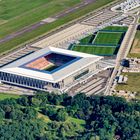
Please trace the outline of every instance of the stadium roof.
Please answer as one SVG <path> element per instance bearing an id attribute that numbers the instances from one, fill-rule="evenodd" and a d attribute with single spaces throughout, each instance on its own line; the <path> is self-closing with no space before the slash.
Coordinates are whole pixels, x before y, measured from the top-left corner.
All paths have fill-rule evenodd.
<path id="1" fill-rule="evenodd" d="M 22 58 L 13 62 L 13 63 L 8 64 L 1 68 L 0 71 L 13 74 L 27 77 L 32 78 L 49 82 L 55 83 L 79 71 L 79 70 L 84 68 L 95 62 L 96 62 L 103 58 L 102 57 L 88 54 L 84 53 L 77 52 L 63 49 L 51 47 L 47 47 L 29 55 Z M 20 67 L 26 63 L 30 62 L 30 61 L 35 59 L 48 53 L 50 52 L 57 53 L 65 55 L 67 55 L 75 57 L 79 57 L 82 59 L 79 59 L 76 61 L 66 66 L 59 70 L 52 73 L 46 73 L 41 71 L 37 71 L 32 69 L 29 69 L 25 67 Z"/>

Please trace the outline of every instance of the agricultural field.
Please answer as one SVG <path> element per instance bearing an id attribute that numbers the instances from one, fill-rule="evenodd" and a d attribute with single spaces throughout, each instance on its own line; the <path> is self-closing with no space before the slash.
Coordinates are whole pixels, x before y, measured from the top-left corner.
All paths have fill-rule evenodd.
<path id="1" fill-rule="evenodd" d="M 132 47 L 129 54 L 128 53 L 128 57 L 135 57 L 140 58 L 140 30 L 138 30 L 136 34 L 135 38 L 133 42 Z"/>
<path id="2" fill-rule="evenodd" d="M 60 1 L 52 0 L 39 0 L 33 1 L 35 0 L 30 0 L 30 5 L 28 1 L 29 0 L 24 0 L 24 5 L 22 4 L 23 0 L 18 0 L 18 2 L 15 0 L 10 0 L 12 1 L 6 0 L 2 0 L 4 1 L 0 1 L 0 15 L 1 15 L 0 20 L 0 38 L 2 38 L 10 34 L 11 33 L 15 32 L 22 28 L 26 26 L 28 26 L 41 20 L 54 15 L 81 2 L 83 0 L 77 0 L 73 1 L 69 0 L 58 0 Z M 0 44 L 0 54 L 3 54 L 20 46 L 28 43 L 28 42 L 33 40 L 44 34 L 73 20 L 80 17 L 81 16 L 99 8 L 109 3 L 114 2 L 114 0 L 106 0 L 104 1 L 100 0 L 96 1 L 96 2 L 84 7 L 84 8 L 79 9 L 73 13 L 71 13 L 59 19 L 52 23 L 45 24 L 38 28 L 30 32 L 27 32 L 18 37 L 14 38 L 7 42 Z M 8 11 L 5 10 L 5 15 L 1 9 L 8 9 L 6 10 Z M 33 5 L 31 4 L 34 3 Z"/>
<path id="3" fill-rule="evenodd" d="M 102 55 L 109 56 L 114 54 L 116 49 L 116 47 L 105 46 L 101 46 L 89 45 L 75 45 L 72 50 L 76 51 L 81 52 L 92 54 L 97 55 Z"/>
<path id="4" fill-rule="evenodd" d="M 115 45 L 116 46 L 121 43 L 120 42 L 120 41 L 122 38 L 123 33 L 115 32 L 105 32 L 101 31 L 99 32 L 98 32 L 95 39 L 93 43 L 95 44 L 106 45 L 113 45 L 114 46 Z"/>

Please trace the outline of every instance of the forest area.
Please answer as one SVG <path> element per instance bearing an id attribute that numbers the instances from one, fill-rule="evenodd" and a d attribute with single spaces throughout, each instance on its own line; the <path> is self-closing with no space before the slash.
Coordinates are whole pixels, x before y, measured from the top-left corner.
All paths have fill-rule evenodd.
<path id="1" fill-rule="evenodd" d="M 136 100 L 126 101 L 126 99 L 120 97 L 106 96 L 92 96 L 88 97 L 84 94 L 78 94 L 73 97 L 66 94 L 59 95 L 51 93 L 40 92 L 33 96 L 22 96 L 17 99 L 12 98 L 6 99 L 0 101 L 0 140 L 62 140 L 140 140 L 140 101 Z"/>

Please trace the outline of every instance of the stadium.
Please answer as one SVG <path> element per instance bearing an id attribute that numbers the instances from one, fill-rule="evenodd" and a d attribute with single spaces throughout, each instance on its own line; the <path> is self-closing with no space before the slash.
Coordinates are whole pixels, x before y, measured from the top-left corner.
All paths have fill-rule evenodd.
<path id="1" fill-rule="evenodd" d="M 33 89 L 37 90 L 50 91 L 48 92 L 56 91 L 60 91 L 62 92 L 70 86 L 71 86 L 75 83 L 80 81 L 84 76 L 86 76 L 97 73 L 100 69 L 101 71 L 100 65 L 100 61 L 104 58 L 102 57 L 74 51 L 61 49 L 59 48 L 47 47 L 17 60 L 0 68 L 0 82 L 14 85 Z"/>

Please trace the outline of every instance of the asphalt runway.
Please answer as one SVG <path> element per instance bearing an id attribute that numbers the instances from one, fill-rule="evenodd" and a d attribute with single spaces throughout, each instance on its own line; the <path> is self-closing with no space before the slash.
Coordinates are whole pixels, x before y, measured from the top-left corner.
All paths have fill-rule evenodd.
<path id="1" fill-rule="evenodd" d="M 27 33 L 32 31 L 44 25 L 45 24 L 49 24 L 44 22 L 42 25 L 42 21 L 40 21 L 36 23 L 29 26 L 25 27 L 18 31 L 8 35 L 9 36 L 3 37 L 5 38 L 0 39 L 0 44 L 10 41 L 10 40 L 22 35 L 25 33 Z M 60 18 L 65 17 L 65 16 L 78 10 L 79 9 L 80 9 L 96 1 L 97 0 L 83 0 L 83 2 L 82 2 L 79 4 L 78 4 L 71 8 L 65 10 L 53 16 L 50 17 L 55 18 L 56 18 L 56 20 Z"/>

